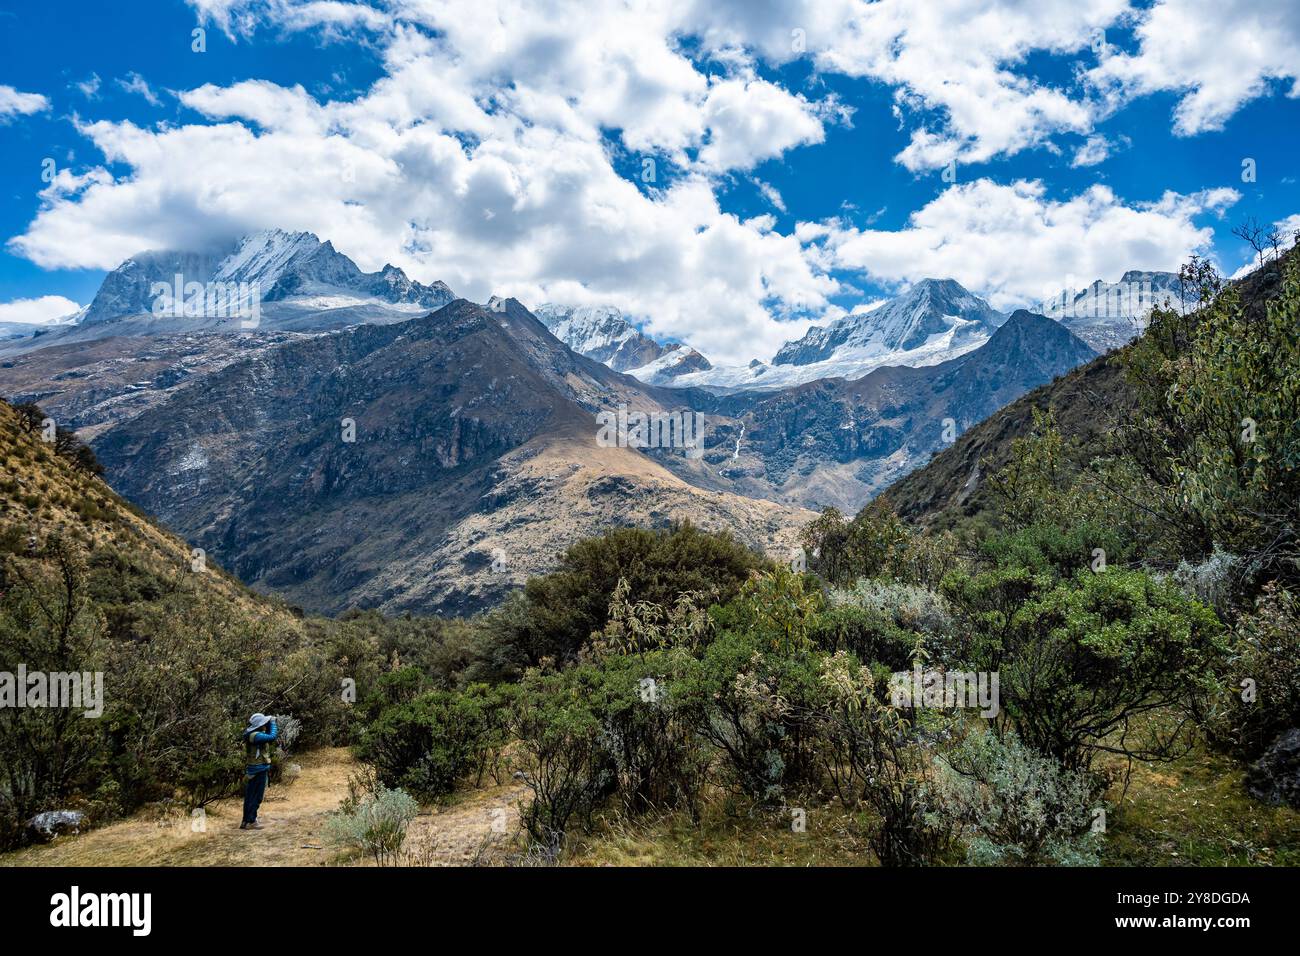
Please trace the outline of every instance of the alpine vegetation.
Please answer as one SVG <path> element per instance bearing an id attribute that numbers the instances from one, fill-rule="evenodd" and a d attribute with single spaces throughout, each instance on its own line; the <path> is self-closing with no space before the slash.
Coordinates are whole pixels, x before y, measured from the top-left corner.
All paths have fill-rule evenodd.
<path id="1" fill-rule="evenodd" d="M 1212 908 L 1215 926 L 1267 915 L 1126 872 L 1149 867 L 1256 868 L 1252 881 L 1300 863 L 1300 189 L 1296 167 L 1300 17 L 1264 0 L 969 0 L 728 3 L 232 0 L 106 5 L 92 32 L 59 29 L 68 3 L 6 8 L 0 109 L 9 199 L 0 209 L 0 870 L 35 884 L 63 866 L 129 866 L 159 905 L 84 877 L 52 887 L 14 917 L 53 924 L 164 936 L 164 921 L 211 915 L 231 939 L 284 922 L 286 886 L 312 895 L 311 920 L 343 936 L 428 910 L 428 882 L 403 871 L 439 866 L 588 868 L 617 893 L 620 867 L 846 866 L 911 872 L 851 878 L 882 912 L 984 927 L 1009 898 L 1073 931 L 1149 909 Z M 172 906 L 171 866 L 211 867 L 227 891 Z M 1077 893 L 1013 868 L 1080 867 Z M 1208 877 L 1228 897 L 1245 876 Z"/>

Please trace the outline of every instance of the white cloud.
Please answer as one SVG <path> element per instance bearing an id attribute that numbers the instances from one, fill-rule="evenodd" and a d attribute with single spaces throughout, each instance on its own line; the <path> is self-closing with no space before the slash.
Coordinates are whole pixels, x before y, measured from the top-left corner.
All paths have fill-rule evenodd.
<path id="1" fill-rule="evenodd" d="M 1282 236 L 1288 245 L 1292 243 L 1296 234 L 1300 232 L 1300 213 L 1296 213 L 1275 222 L 1274 226 Z"/>
<path id="2" fill-rule="evenodd" d="M 125 78 L 120 78 L 116 80 L 117 85 L 126 92 L 140 95 L 149 103 L 154 106 L 161 106 L 161 101 L 146 81 L 138 72 L 130 71 Z"/>
<path id="3" fill-rule="evenodd" d="M 1071 163 L 1072 167 L 1086 167 L 1103 163 L 1110 153 L 1111 143 L 1102 135 L 1091 135 L 1082 145 L 1077 148 Z"/>
<path id="4" fill-rule="evenodd" d="M 1168 91 L 1182 94 L 1174 112 L 1174 131 L 1185 136 L 1218 129 L 1244 104 L 1267 93 L 1274 81 L 1289 83 L 1288 96 L 1300 96 L 1300 5 L 1272 0 L 1161 0 L 1140 15 L 1135 31 L 1139 48 L 1132 54 L 1118 53 L 1105 59 L 1089 73 L 1089 79 L 1116 99 Z"/>
<path id="5" fill-rule="evenodd" d="M 778 156 L 796 146 L 822 142 L 825 136 L 820 114 L 834 115 L 834 102 L 816 108 L 801 96 L 794 96 L 772 83 L 751 78 L 729 80 L 712 84 L 702 106 L 704 120 L 711 135 L 699 154 L 700 162 L 709 169 L 748 169 L 763 160 Z"/>
<path id="6" fill-rule="evenodd" d="M 865 78 L 893 88 L 895 109 L 911 140 L 896 159 L 914 170 L 1009 155 L 1069 136 L 1076 165 L 1100 163 L 1111 144 L 1092 127 L 1118 104 L 1114 83 L 1051 85 L 1027 75 L 1027 58 L 1042 51 L 1092 64 L 1094 32 L 1121 19 L 1125 0 L 1044 0 L 1033 5 L 992 0 L 860 3 L 855 0 L 679 0 L 675 2 L 488 0 L 377 0 L 373 4 L 311 0 L 188 0 L 200 17 L 242 43 L 261 29 L 318 30 L 334 41 L 357 35 L 381 53 L 383 74 L 368 90 L 334 101 L 258 79 L 177 92 L 191 122 L 147 128 L 110 120 L 78 125 L 105 157 L 105 166 L 60 173 L 44 191 L 38 216 L 9 248 L 43 266 L 110 268 L 145 248 L 203 248 L 259 228 L 311 229 L 371 270 L 391 261 L 422 280 L 443 279 L 462 295 L 514 294 L 526 302 L 610 303 L 647 321 L 649 332 L 684 339 L 717 362 L 770 353 L 811 317 L 836 315 L 826 297 L 844 291 L 830 271 L 858 268 L 887 283 L 950 273 L 973 289 L 1008 298 L 1039 287 L 1065 261 L 1086 280 L 1130 268 L 1167 267 L 1207 241 L 1208 231 L 1192 220 L 1227 198 L 1178 197 L 1145 206 L 1127 205 L 1105 189 L 1051 202 L 1040 184 L 969 183 L 943 193 L 896 233 L 805 223 L 783 236 L 769 215 L 742 221 L 719 208 L 718 185 L 802 147 L 816 147 L 850 112 L 813 77 L 802 91 L 787 90 L 766 67 L 808 56 L 818 71 Z M 636 185 L 616 173 L 647 160 L 657 175 Z M 767 183 L 755 183 L 778 211 L 785 202 Z"/>
<path id="7" fill-rule="evenodd" d="M 260 23 L 274 23 L 291 30 L 322 28 L 330 32 L 345 31 L 349 28 L 381 29 L 391 21 L 383 12 L 364 3 L 345 2 L 341 0 L 186 0 L 202 21 L 214 23 L 229 36 L 251 36 Z"/>
<path id="8" fill-rule="evenodd" d="M 879 80 L 895 88 L 896 112 L 904 122 L 917 121 L 909 145 L 895 158 L 912 171 L 940 168 L 951 162 L 982 162 L 1048 143 L 1058 133 L 1088 134 L 1101 114 L 1098 106 L 1077 91 L 1047 84 L 1017 70 L 1032 52 L 1082 58 L 1090 55 L 1095 33 L 1114 22 L 1127 8 L 1126 0 L 1101 0 L 1083 5 L 1071 0 L 1044 0 L 1032 4 L 996 2 L 992 0 L 940 0 L 919 4 L 905 0 L 885 0 L 867 5 L 850 4 L 841 25 L 829 31 L 814 55 L 822 69 Z"/>
<path id="9" fill-rule="evenodd" d="M 74 84 L 77 88 L 87 99 L 96 99 L 101 85 L 101 79 L 97 73 L 92 72 L 90 76 L 84 81 L 79 81 Z"/>
<path id="10" fill-rule="evenodd" d="M 15 323 L 37 325 L 48 325 L 68 316 L 82 308 L 79 304 L 62 296 L 48 295 L 37 298 L 21 299 L 0 303 L 0 323 Z"/>
<path id="11" fill-rule="evenodd" d="M 777 188 L 771 184 L 762 180 L 755 178 L 754 184 L 761 194 L 774 208 L 783 213 L 787 211 L 787 207 L 781 194 Z"/>
<path id="12" fill-rule="evenodd" d="M 836 267 L 863 271 L 880 283 L 910 283 L 926 277 L 951 277 L 1000 308 L 1033 304 L 1063 288 L 1078 288 L 1098 278 L 1114 282 L 1127 270 L 1175 270 L 1193 252 L 1205 252 L 1214 237 L 1210 227 L 1196 223 L 1198 216 L 1218 215 L 1240 197 L 1233 189 L 1217 189 L 1186 196 L 1167 191 L 1157 202 L 1126 204 L 1106 186 L 1095 186 L 1069 199 L 1050 200 L 1041 181 L 1020 181 L 1006 186 L 985 179 L 951 187 L 911 216 L 905 228 L 895 231 L 852 229 L 839 224 L 801 229 L 805 241 L 819 244 Z"/>
<path id="13" fill-rule="evenodd" d="M 12 86 L 0 85 L 0 121 L 19 115 L 28 115 L 48 110 L 50 106 L 48 98 L 41 94 L 20 92 Z"/>
<path id="14" fill-rule="evenodd" d="M 45 267 L 112 267 L 141 248 L 199 248 L 214 239 L 274 226 L 315 231 L 370 270 L 391 261 L 426 281 L 441 277 L 459 293 L 481 301 L 495 291 L 536 303 L 549 300 L 608 302 L 647 319 L 654 334 L 685 338 L 706 354 L 723 360 L 748 358 L 756 347 L 775 350 L 787 332 L 768 312 L 770 303 L 798 301 L 817 309 L 837 286 L 809 265 L 797 240 L 720 211 L 712 182 L 700 172 L 648 195 L 613 171 L 605 142 L 580 123 L 543 125 L 517 117 L 507 102 L 494 114 L 442 83 L 422 43 L 413 43 L 369 94 L 354 102 L 318 103 L 303 91 L 259 82 L 184 92 L 182 102 L 221 122 L 149 129 L 105 120 L 80 127 L 108 160 L 123 163 L 131 172 L 118 180 L 102 169 L 77 177 L 64 170 L 44 192 L 41 212 L 13 248 Z"/>

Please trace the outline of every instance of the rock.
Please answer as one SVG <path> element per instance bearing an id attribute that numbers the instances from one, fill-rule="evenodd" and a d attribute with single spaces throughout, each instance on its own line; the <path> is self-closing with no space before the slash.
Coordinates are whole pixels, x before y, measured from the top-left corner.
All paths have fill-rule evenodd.
<path id="1" fill-rule="evenodd" d="M 1252 797 L 1271 804 L 1285 804 L 1300 810 L 1300 728 L 1292 728 L 1278 736 L 1249 770 L 1246 777 L 1246 788 Z"/>
<path id="2" fill-rule="evenodd" d="M 85 816 L 83 812 L 74 810 L 55 810 L 40 813 L 34 816 L 28 823 L 29 828 L 35 838 L 42 841 L 47 841 L 58 835 L 66 833 L 78 833 L 81 824 Z"/>

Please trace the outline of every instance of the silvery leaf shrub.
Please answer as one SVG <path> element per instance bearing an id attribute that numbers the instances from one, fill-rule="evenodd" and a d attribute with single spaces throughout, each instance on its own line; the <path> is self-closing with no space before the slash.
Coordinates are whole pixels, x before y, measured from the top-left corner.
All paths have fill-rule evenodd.
<path id="1" fill-rule="evenodd" d="M 1048 756 L 1032 751 L 1012 731 L 1000 737 L 991 732 L 974 732 L 951 751 L 937 759 L 936 795 L 942 812 L 967 833 L 967 862 L 973 865 L 1097 865 L 1101 836 L 1093 831 L 1094 812 L 1101 806 L 1093 777 L 1085 772 L 1070 771 Z"/>
<path id="2" fill-rule="evenodd" d="M 1192 564 L 1185 560 L 1180 563 L 1172 576 L 1175 583 L 1185 594 L 1216 610 L 1223 616 L 1231 606 L 1241 564 L 1238 558 L 1222 550 L 1216 545 L 1211 555 L 1202 563 Z"/>
<path id="3" fill-rule="evenodd" d="M 379 866 L 395 864 L 399 858 L 409 825 L 418 812 L 418 803 L 401 789 L 389 789 L 379 784 L 371 796 L 350 795 L 343 803 L 339 810 L 327 819 L 327 832 L 333 842 L 368 852 Z"/>

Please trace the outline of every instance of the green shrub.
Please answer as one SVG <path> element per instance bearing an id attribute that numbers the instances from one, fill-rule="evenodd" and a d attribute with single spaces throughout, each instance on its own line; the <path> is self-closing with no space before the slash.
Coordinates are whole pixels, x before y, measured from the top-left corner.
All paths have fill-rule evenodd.
<path id="1" fill-rule="evenodd" d="M 670 608 L 683 593 L 698 593 L 723 603 L 735 596 L 752 571 L 763 565 L 759 557 L 726 533 L 704 532 L 687 523 L 660 530 L 624 528 L 578 542 L 565 553 L 556 572 L 527 581 L 527 622 L 513 637 L 524 642 L 523 655 L 530 664 L 549 658 L 559 662 L 572 661 L 591 636 L 606 626 L 611 598 L 620 580 L 625 580 L 639 600 Z"/>
<path id="2" fill-rule="evenodd" d="M 698 665 L 694 658 L 681 648 L 636 655 L 605 655 L 590 670 L 583 687 L 601 724 L 600 741 L 613 763 L 618 792 L 625 810 L 632 815 L 651 810 L 684 808 L 698 819 L 700 794 L 710 765 L 709 754 L 696 738 L 694 702 L 684 693 L 686 674 Z"/>
<path id="3" fill-rule="evenodd" d="M 1060 761 L 1069 769 L 1087 769 L 1098 752 L 1114 748 L 1127 755 L 1152 759 L 1172 754 L 1180 740 L 1159 734 L 1154 722 L 1141 719 L 1159 710 L 1191 716 L 1199 703 L 1216 685 L 1215 674 L 1224 664 L 1227 648 L 1220 623 L 1212 611 L 1182 595 L 1171 583 L 1158 581 L 1141 572 L 1114 569 L 1098 574 L 1083 572 L 1064 580 L 1022 569 L 1006 568 L 990 572 L 950 575 L 943 590 L 972 641 L 964 653 L 974 670 L 999 673 L 1002 719 L 1010 722 L 1027 745 Z M 1106 740 L 1117 731 L 1124 731 L 1117 740 Z"/>
<path id="4" fill-rule="evenodd" d="M 1295 594 L 1272 584 L 1265 587 L 1254 612 L 1239 619 L 1233 631 L 1226 686 L 1209 721 L 1209 730 L 1215 742 L 1245 759 L 1255 759 L 1281 733 L 1300 724 L 1300 601 Z"/>
<path id="5" fill-rule="evenodd" d="M 974 732 L 940 758 L 935 792 L 942 813 L 968 832 L 967 862 L 973 865 L 1097 865 L 1101 838 L 1092 825 L 1099 805 L 1097 782 L 1086 774 L 1068 770 L 1046 755 L 1037 754 L 1020 742 L 1013 732 L 1001 737 L 993 733 Z"/>
<path id="6" fill-rule="evenodd" d="M 364 733 L 358 755 L 374 764 L 381 785 L 398 786 L 423 799 L 438 799 L 452 792 L 459 780 L 472 773 L 480 776 L 494 762 L 494 756 L 505 743 L 505 695 L 478 684 L 464 692 L 435 691 L 385 709 Z"/>
<path id="7" fill-rule="evenodd" d="M 949 718 L 940 714 L 920 714 L 936 725 L 924 733 L 900 710 L 883 701 L 876 677 L 852 655 L 843 651 L 819 659 L 821 685 L 824 689 L 821 707 L 807 716 L 817 740 L 816 756 L 828 786 L 846 808 L 868 807 L 875 816 L 868 840 L 883 866 L 923 866 L 939 859 L 951 842 L 952 829 L 946 820 L 936 814 L 928 736 L 942 736 Z"/>
<path id="8" fill-rule="evenodd" d="M 521 808 L 521 819 L 531 838 L 541 844 L 558 847 L 574 823 L 589 827 L 596 807 L 615 790 L 617 769 L 603 742 L 601 722 L 588 693 L 592 673 L 587 667 L 560 674 L 529 673 L 520 685 L 511 714 L 510 728 L 518 743 L 518 773 L 533 795 Z"/>
<path id="9" fill-rule="evenodd" d="M 808 558 L 809 567 L 832 584 L 845 585 L 857 579 L 884 576 L 906 578 L 908 549 L 914 533 L 878 498 L 847 522 L 836 508 L 827 508 L 803 529 L 801 539 Z"/>
<path id="10" fill-rule="evenodd" d="M 923 587 L 890 581 L 860 579 L 850 587 L 832 590 L 827 594 L 829 609 L 818 618 L 812 633 L 812 642 L 826 651 L 848 650 L 867 663 L 878 663 L 892 671 L 909 669 L 923 644 L 930 655 L 941 652 L 951 643 L 951 615 L 941 596 Z"/>
<path id="11" fill-rule="evenodd" d="M 682 706 L 695 715 L 697 734 L 719 752 L 731 783 L 743 795 L 766 805 L 777 805 L 790 791 L 815 785 L 817 774 L 815 755 L 817 741 L 805 717 L 818 708 L 823 690 L 818 671 L 818 656 L 809 648 L 794 650 L 757 629 L 728 629 L 705 649 L 701 662 L 678 686 Z"/>
<path id="12" fill-rule="evenodd" d="M 1066 529 L 1054 522 L 1038 523 L 991 535 L 980 542 L 979 551 L 981 557 L 994 566 L 1024 568 L 1037 573 L 1048 573 L 1061 577 L 1070 577 L 1082 570 L 1091 570 L 1095 560 L 1104 559 L 1107 568 L 1125 563 L 1131 556 L 1132 550 L 1124 541 L 1117 530 L 1099 521 L 1081 520 Z"/>

